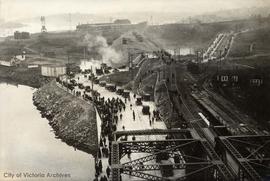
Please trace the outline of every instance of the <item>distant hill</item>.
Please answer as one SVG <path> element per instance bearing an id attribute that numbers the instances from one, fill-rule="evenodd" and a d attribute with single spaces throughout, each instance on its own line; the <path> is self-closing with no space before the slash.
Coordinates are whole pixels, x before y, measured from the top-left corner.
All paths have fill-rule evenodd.
<path id="1" fill-rule="evenodd" d="M 263 17 L 269 16 L 270 14 L 270 6 L 266 6 L 268 7 L 262 7 L 244 8 L 228 10 L 224 10 L 210 13 L 207 13 L 199 15 L 194 16 L 189 19 L 186 19 L 187 23 L 189 21 L 194 22 L 199 21 L 203 23 L 209 22 L 228 21 L 243 19 L 246 19 L 251 17 L 255 15 L 260 15 Z"/>
<path id="2" fill-rule="evenodd" d="M 128 19 L 133 23 L 138 23 L 144 21 L 148 21 L 151 25 L 152 23 L 157 24 L 159 24 L 176 22 L 183 18 L 184 17 L 186 17 L 191 14 L 187 12 L 122 12 L 124 13 L 118 12 L 120 13 L 97 14 L 87 13 L 74 13 L 68 14 L 70 13 L 62 14 L 57 14 L 45 16 L 47 24 L 57 25 L 57 24 L 61 26 L 65 25 L 69 25 L 69 19 L 71 19 L 71 21 L 72 25 L 76 25 L 80 23 L 82 24 L 85 23 L 106 23 L 111 22 L 117 19 Z M 20 19 L 17 20 L 13 22 L 16 22 L 35 24 L 40 24 L 40 17 L 32 17 L 34 18 Z"/>
<path id="3" fill-rule="evenodd" d="M 3 22 L 1 23 L 0 24 L 0 28 L 4 29 L 17 28 L 23 27 L 27 25 L 21 23 L 15 22 Z"/>
<path id="4" fill-rule="evenodd" d="M 70 13 L 72 14 L 67 13 L 65 14 L 57 14 L 53 15 L 45 16 L 46 20 L 46 24 L 51 25 L 68 26 L 70 22 L 73 26 L 78 24 L 80 23 L 84 23 L 103 22 L 108 22 L 109 20 L 109 18 L 107 16 L 99 15 L 84 13 Z M 20 22 L 28 24 L 40 24 L 40 17 L 35 17 L 33 18 L 21 19 L 14 21 L 16 22 Z"/>
<path id="5" fill-rule="evenodd" d="M 257 29 L 241 33 L 235 38 L 230 52 L 228 56 L 235 59 L 239 58 L 240 59 L 244 57 L 245 57 L 246 60 L 241 62 L 248 62 L 251 66 L 252 62 L 254 64 L 265 64 L 267 61 L 267 65 L 269 65 L 270 55 L 270 26 L 261 29 Z"/>
<path id="6" fill-rule="evenodd" d="M 202 14 L 197 14 L 194 12 L 185 11 L 171 12 L 156 12 L 152 11 L 148 12 L 140 11 L 142 12 L 123 12 L 102 14 L 86 13 L 73 13 L 57 14 L 45 16 L 46 20 L 46 24 L 53 26 L 64 26 L 68 27 L 70 24 L 71 19 L 71 25 L 74 27 L 79 24 L 90 23 L 105 23 L 111 22 L 117 19 L 129 19 L 132 23 L 136 23 L 144 21 L 148 21 L 149 25 L 153 24 L 156 25 L 172 23 L 186 23 L 199 21 L 204 22 L 214 22 L 223 21 L 244 19 L 248 18 L 252 15 L 257 15 L 268 16 L 270 13 L 270 6 L 265 7 L 257 7 L 226 10 L 208 13 Z M 14 23 L 31 24 L 40 24 L 40 17 L 32 17 L 34 18 L 20 19 L 13 21 Z"/>
<path id="7" fill-rule="evenodd" d="M 167 24 L 161 25 L 149 26 L 145 32 L 146 35 L 153 38 L 157 42 L 158 42 L 168 48 L 173 48 L 173 47 L 177 48 L 182 47 L 191 47 L 197 49 L 203 49 L 209 46 L 210 42 L 212 42 L 218 33 L 224 32 L 237 31 L 262 27 L 269 24 L 270 18 L 264 18 L 259 21 L 255 19 L 243 20 L 226 21 L 222 22 L 206 23 L 181 24 Z"/>

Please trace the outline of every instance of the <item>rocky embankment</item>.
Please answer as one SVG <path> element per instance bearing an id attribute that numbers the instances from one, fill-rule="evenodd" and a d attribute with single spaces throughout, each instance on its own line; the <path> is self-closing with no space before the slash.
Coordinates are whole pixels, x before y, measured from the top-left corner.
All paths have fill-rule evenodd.
<path id="1" fill-rule="evenodd" d="M 166 125 L 167 128 L 173 127 L 175 126 L 173 121 L 172 120 L 173 116 L 172 111 L 173 106 L 170 100 L 169 94 L 167 90 L 165 80 L 163 76 L 159 77 L 158 72 L 162 72 L 159 70 L 163 70 L 167 67 L 163 67 L 162 62 L 158 60 L 154 59 L 153 60 L 145 61 L 140 68 L 135 78 L 134 79 L 133 89 L 137 94 L 142 95 L 146 93 L 150 94 L 156 105 L 156 106 L 160 113 L 160 115 L 162 119 Z"/>
<path id="2" fill-rule="evenodd" d="M 173 110 L 172 104 L 170 100 L 169 94 L 168 94 L 165 82 L 163 81 L 157 81 L 156 86 L 155 84 L 154 97 L 155 103 L 160 113 L 160 115 L 167 127 L 167 128 L 171 128 L 169 127 L 173 126 L 172 124 L 172 108 Z"/>
<path id="3" fill-rule="evenodd" d="M 49 121 L 49 123 L 53 129 L 55 133 L 56 137 L 61 139 L 69 145 L 73 146 L 76 148 L 91 154 L 94 155 L 98 152 L 96 150 L 98 145 L 97 134 L 96 112 L 95 111 L 94 106 L 72 95 L 58 87 L 55 81 L 53 81 L 43 86 L 34 93 L 33 98 L 34 103 L 40 111 L 43 117 L 46 117 Z"/>

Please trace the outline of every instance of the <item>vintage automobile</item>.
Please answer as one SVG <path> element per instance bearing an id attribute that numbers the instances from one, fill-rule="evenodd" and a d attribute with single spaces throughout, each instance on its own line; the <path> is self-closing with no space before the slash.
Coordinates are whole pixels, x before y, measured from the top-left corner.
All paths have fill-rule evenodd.
<path id="1" fill-rule="evenodd" d="M 144 115 L 149 115 L 150 113 L 150 107 L 146 105 L 143 105 L 142 112 Z"/>

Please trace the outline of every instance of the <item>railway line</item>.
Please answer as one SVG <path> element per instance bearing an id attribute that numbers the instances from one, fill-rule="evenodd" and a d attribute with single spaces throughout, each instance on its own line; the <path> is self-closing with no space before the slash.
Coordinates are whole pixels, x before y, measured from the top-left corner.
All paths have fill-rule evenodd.
<path id="1" fill-rule="evenodd" d="M 172 85 L 168 86 L 171 90 L 168 91 L 174 96 L 177 95 L 178 99 L 173 99 L 173 105 L 177 107 L 176 109 L 180 115 L 184 114 L 187 121 L 194 132 L 199 136 L 198 139 L 200 140 L 203 147 L 209 156 L 212 161 L 218 162 L 217 167 L 218 170 L 222 176 L 224 180 L 234 180 L 235 178 L 235 173 L 234 173 L 223 163 L 221 159 L 216 152 L 214 148 L 215 140 L 215 135 L 211 130 L 207 128 L 202 127 L 206 125 L 200 122 L 204 122 L 197 113 L 194 115 L 188 106 L 183 98 L 183 94 L 186 94 L 179 91 L 182 89 L 178 87 L 178 86 L 176 78 L 176 73 L 175 66 L 172 62 L 172 64 L 170 64 L 170 79 L 169 83 Z M 180 111 L 183 110 L 185 111 Z"/>

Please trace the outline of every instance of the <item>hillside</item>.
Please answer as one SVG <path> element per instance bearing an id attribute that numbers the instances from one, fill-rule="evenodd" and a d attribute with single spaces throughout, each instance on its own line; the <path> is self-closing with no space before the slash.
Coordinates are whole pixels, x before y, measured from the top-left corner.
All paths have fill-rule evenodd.
<path id="1" fill-rule="evenodd" d="M 207 22 L 229 21 L 236 20 L 245 19 L 255 15 L 260 15 L 263 17 L 268 17 L 266 16 L 270 15 L 270 6 L 266 4 L 266 6 L 262 7 L 243 8 L 234 9 L 228 10 L 224 10 L 208 13 L 206 13 L 198 15 L 191 17 L 190 21 L 198 21 L 206 23 Z"/>
<path id="2" fill-rule="evenodd" d="M 252 55 L 265 54 L 270 53 L 270 27 L 265 28 L 261 29 L 245 32 L 240 34 L 235 38 L 230 55 L 232 57 L 250 56 Z"/>
<path id="3" fill-rule="evenodd" d="M 219 33 L 223 32 L 238 31 L 252 28 L 262 26 L 269 23 L 267 18 L 263 18 L 259 21 L 255 19 L 243 20 L 228 21 L 211 23 L 204 23 L 182 24 L 170 24 L 150 26 L 148 28 L 145 32 L 149 37 L 151 37 L 161 44 L 167 47 L 189 47 L 197 49 L 205 49 L 213 40 L 215 36 Z"/>
<path id="4" fill-rule="evenodd" d="M 128 52 L 135 56 L 137 54 L 143 52 L 149 52 L 155 51 L 160 49 L 162 45 L 156 43 L 148 37 L 138 32 L 132 31 L 122 35 L 113 42 L 111 47 L 117 51 L 118 52 L 122 54 L 122 57 L 119 63 L 119 64 L 123 64 L 128 63 Z M 126 41 L 126 44 L 123 44 L 123 39 L 127 40 Z"/>
<path id="5" fill-rule="evenodd" d="M 246 64 L 251 66 L 255 66 L 270 65 L 270 26 L 260 29 L 253 30 L 241 33 L 237 35 L 233 42 L 232 47 L 230 51 L 229 56 L 234 61 L 241 64 Z"/>

